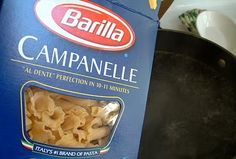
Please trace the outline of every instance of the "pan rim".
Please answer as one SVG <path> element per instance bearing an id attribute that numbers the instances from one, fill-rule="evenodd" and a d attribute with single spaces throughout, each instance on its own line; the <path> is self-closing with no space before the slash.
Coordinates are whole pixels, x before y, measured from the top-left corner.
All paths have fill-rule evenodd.
<path id="1" fill-rule="evenodd" d="M 195 34 L 187 32 L 175 30 L 169 29 L 162 29 L 162 28 L 158 30 L 158 34 L 161 32 L 171 32 L 179 34 L 183 34 L 187 36 L 191 36 L 198 39 L 202 40 L 213 46 L 217 47 L 222 50 L 222 52 L 226 53 L 231 58 L 235 60 L 236 60 L 236 56 L 232 53 L 223 47 L 219 45 L 218 44 L 211 41 Z M 157 47 L 158 45 L 158 37 L 157 39 Z M 159 50 L 157 49 L 156 49 L 157 51 Z"/>

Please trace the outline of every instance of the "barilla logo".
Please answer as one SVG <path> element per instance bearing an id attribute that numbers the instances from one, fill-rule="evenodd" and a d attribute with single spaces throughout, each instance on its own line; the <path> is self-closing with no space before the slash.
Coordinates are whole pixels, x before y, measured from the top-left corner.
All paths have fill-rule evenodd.
<path id="1" fill-rule="evenodd" d="M 112 11 L 105 8 L 95 3 L 89 1 L 75 0 L 38 0 L 35 6 L 35 11 L 38 18 L 41 23 L 51 31 L 55 33 L 63 38 L 68 40 L 74 43 L 82 45 L 88 47 L 101 50 L 114 51 L 121 51 L 130 48 L 134 44 L 135 40 L 135 35 L 133 30 L 129 24 L 122 18 L 118 15 Z"/>

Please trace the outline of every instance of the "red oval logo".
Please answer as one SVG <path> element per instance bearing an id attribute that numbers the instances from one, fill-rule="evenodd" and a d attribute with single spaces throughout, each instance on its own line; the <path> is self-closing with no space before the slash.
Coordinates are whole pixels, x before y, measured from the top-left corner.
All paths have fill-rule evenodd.
<path id="1" fill-rule="evenodd" d="M 90 2 L 86 1 L 70 0 L 42 0 L 37 2 L 35 9 L 36 14 L 42 24 L 46 26 L 50 30 L 60 36 L 74 43 L 93 48 L 101 50 L 114 51 L 121 51 L 130 48 L 134 44 L 135 40 L 135 35 L 133 30 L 129 24 L 122 18 L 118 15 L 111 11 L 97 4 Z"/>

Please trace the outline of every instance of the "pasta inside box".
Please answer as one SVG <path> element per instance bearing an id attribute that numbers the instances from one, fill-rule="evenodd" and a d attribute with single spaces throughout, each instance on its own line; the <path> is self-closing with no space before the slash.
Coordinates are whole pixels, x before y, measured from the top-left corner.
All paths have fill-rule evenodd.
<path id="1" fill-rule="evenodd" d="M 58 146 L 65 147 L 78 148 L 105 147 L 108 143 L 111 138 L 114 127 L 121 112 L 121 107 L 118 101 L 101 101 L 82 98 L 77 98 L 72 96 L 68 96 L 47 91 L 38 87 L 30 87 L 25 90 L 24 95 L 23 101 L 24 101 L 22 110 L 25 110 L 23 115 L 25 119 L 24 122 L 24 134 L 26 139 L 45 144 Z"/>
<path id="2" fill-rule="evenodd" d="M 0 151 L 2 157 L 9 157 L 13 159 L 42 159 L 71 158 L 138 159 L 138 154 L 149 85 L 158 24 L 157 14 L 159 6 L 157 0 L 26 0 L 22 1 L 8 0 L 1 0 L 0 5 L 0 50 L 1 54 L 0 61 L 0 100 L 1 104 L 0 119 L 1 130 L 0 135 L 1 146 Z"/>

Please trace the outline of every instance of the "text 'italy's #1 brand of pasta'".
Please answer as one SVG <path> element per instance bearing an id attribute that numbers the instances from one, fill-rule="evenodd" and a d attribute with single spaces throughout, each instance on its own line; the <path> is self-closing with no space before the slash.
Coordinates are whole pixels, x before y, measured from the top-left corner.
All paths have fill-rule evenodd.
<path id="1" fill-rule="evenodd" d="M 1 105 L 0 118 L 1 131 L 0 132 L 0 153 L 2 158 L 21 159 L 57 159 L 61 158 L 74 159 L 82 158 L 95 159 L 137 159 L 146 105 L 157 32 L 159 23 L 156 19 L 158 14 L 156 0 L 132 0 L 26 0 L 22 1 L 10 0 L 1 0 L 0 5 L 0 26 L 1 30 L 0 39 L 0 101 Z"/>
<path id="2" fill-rule="evenodd" d="M 89 47 L 101 50 L 118 51 L 124 50 L 130 48 L 134 44 L 135 40 L 135 34 L 132 28 L 128 22 L 115 13 L 97 4 L 93 3 L 89 1 L 71 0 L 59 0 L 55 3 L 51 3 L 51 1 L 41 0 L 37 2 L 35 7 L 35 11 L 39 19 L 48 29 L 62 37 L 66 39 L 75 43 L 83 45 Z"/>

